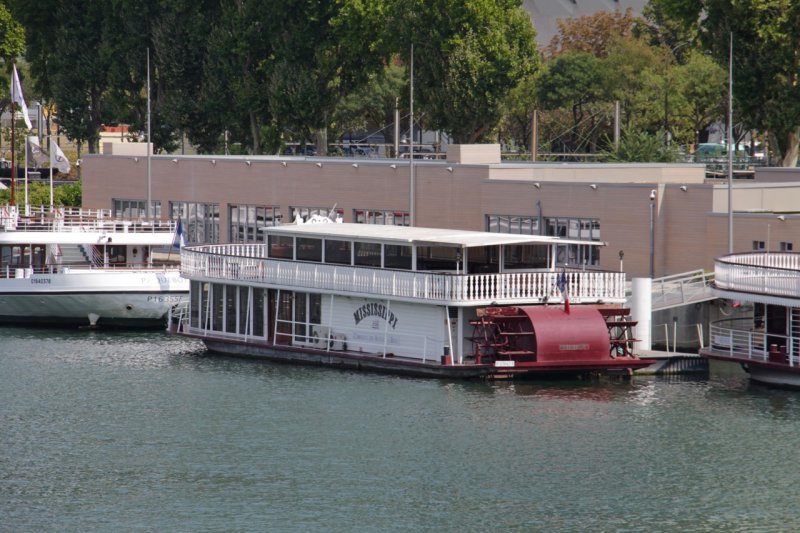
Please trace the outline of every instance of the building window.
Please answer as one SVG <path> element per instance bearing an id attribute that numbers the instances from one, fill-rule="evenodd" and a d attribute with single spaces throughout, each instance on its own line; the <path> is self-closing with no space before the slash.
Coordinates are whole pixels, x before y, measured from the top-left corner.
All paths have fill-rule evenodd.
<path id="1" fill-rule="evenodd" d="M 539 217 L 531 216 L 497 215 L 487 215 L 487 231 L 495 233 L 508 233 L 528 235 L 544 235 L 570 239 L 596 242 L 601 240 L 599 219 L 567 217 L 543 217 L 540 225 Z M 556 263 L 560 266 L 600 266 L 599 246 L 588 246 L 577 244 L 559 245 L 556 252 Z M 529 264 L 526 260 L 519 263 L 523 265 Z M 514 260 L 515 264 L 519 261 Z"/>
<path id="2" fill-rule="evenodd" d="M 134 219 L 146 217 L 147 210 L 146 207 L 146 200 L 116 199 L 112 199 L 112 212 L 114 218 L 123 218 Z M 161 219 L 161 203 L 157 200 L 151 200 L 151 206 L 153 218 Z"/>
<path id="3" fill-rule="evenodd" d="M 410 226 L 410 215 L 408 212 L 393 210 L 375 210 L 353 209 L 353 221 L 356 223 L 406 226 Z"/>
<path id="4" fill-rule="evenodd" d="M 763 241 L 754 240 L 753 242 L 752 240 L 752 249 L 755 251 L 764 251 L 765 249 L 765 242 Z"/>
<path id="5" fill-rule="evenodd" d="M 170 202 L 170 218 L 173 220 L 181 219 L 186 236 L 186 244 L 218 243 L 220 240 L 219 217 L 219 204 L 205 203 L 175 202 Z"/>
<path id="6" fill-rule="evenodd" d="M 265 243 L 265 228 L 280 225 L 281 221 L 280 209 L 276 206 L 248 205 L 229 205 L 229 243 Z"/>
<path id="7" fill-rule="evenodd" d="M 779 243 L 781 253 L 782 252 L 789 252 L 793 251 L 793 243 L 791 242 L 785 242 L 783 241 Z"/>
<path id="8" fill-rule="evenodd" d="M 307 222 L 310 217 L 317 215 L 324 217 L 328 217 L 333 213 L 334 213 L 342 218 L 344 210 L 340 208 L 319 207 L 290 206 L 290 220 L 295 222 L 298 217 Z"/>

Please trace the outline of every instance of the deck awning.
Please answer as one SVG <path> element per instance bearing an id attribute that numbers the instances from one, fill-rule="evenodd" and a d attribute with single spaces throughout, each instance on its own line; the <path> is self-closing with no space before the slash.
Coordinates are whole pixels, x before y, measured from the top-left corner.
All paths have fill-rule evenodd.
<path id="1" fill-rule="evenodd" d="M 466 248 L 507 245 L 533 245 L 576 244 L 588 246 L 604 246 L 605 242 L 561 238 L 546 236 L 497 233 L 447 229 L 348 223 L 332 223 L 330 224 L 317 224 L 285 225 L 265 228 L 268 235 L 276 235 L 373 242 L 421 246 L 432 246 Z"/>

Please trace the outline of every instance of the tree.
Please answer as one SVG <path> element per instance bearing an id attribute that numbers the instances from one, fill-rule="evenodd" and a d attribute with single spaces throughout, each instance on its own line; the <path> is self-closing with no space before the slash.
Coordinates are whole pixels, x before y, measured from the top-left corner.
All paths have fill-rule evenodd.
<path id="1" fill-rule="evenodd" d="M 800 141 L 800 57 L 797 53 L 797 44 L 800 39 L 800 4 L 794 0 L 743 0 L 734 2 L 730 0 L 651 0 L 669 16 L 696 30 L 705 49 L 709 50 L 721 65 L 728 65 L 731 35 L 733 39 L 733 79 L 734 115 L 748 127 L 773 133 L 785 167 L 797 165 Z"/>
<path id="2" fill-rule="evenodd" d="M 665 134 L 663 130 L 654 134 L 643 131 L 638 131 L 623 129 L 618 149 L 605 151 L 602 159 L 612 162 L 658 162 L 669 163 L 677 160 L 678 152 L 674 145 L 665 145 L 663 141 Z"/>
<path id="3" fill-rule="evenodd" d="M 404 62 L 409 65 L 411 45 L 414 45 L 415 61 L 414 65 L 415 103 L 425 115 L 427 127 L 447 132 L 457 143 L 474 143 L 492 138 L 500 121 L 504 99 L 520 80 L 538 68 L 538 57 L 535 41 L 535 33 L 529 16 L 523 11 L 519 0 L 475 0 L 467 2 L 460 0 L 387 0 L 391 6 L 389 28 L 397 29 L 392 37 L 387 37 Z"/>
<path id="4" fill-rule="evenodd" d="M 633 37 L 636 25 L 639 20 L 633 13 L 632 9 L 628 8 L 625 12 L 613 11 L 599 11 L 591 15 L 561 20 L 557 20 L 558 34 L 553 37 L 548 45 L 544 50 L 545 55 L 552 58 L 568 52 L 585 52 L 597 57 L 605 57 L 609 46 L 619 38 L 628 38 Z"/>
<path id="5" fill-rule="evenodd" d="M 537 99 L 542 109 L 551 110 L 562 108 L 571 112 L 572 126 L 569 134 L 564 136 L 560 147 L 554 148 L 566 152 L 587 151 L 594 148 L 588 146 L 586 132 L 594 131 L 596 112 L 592 106 L 603 101 L 602 74 L 600 68 L 600 61 L 594 56 L 586 52 L 569 52 L 558 56 L 549 64 L 538 79 L 537 92 Z M 589 125 L 584 125 L 584 121 L 588 121 Z"/>

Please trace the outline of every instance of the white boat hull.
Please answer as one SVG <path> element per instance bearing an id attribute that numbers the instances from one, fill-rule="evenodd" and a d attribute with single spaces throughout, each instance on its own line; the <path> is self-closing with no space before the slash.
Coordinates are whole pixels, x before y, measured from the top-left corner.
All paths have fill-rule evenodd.
<path id="1" fill-rule="evenodd" d="M 189 284 L 175 269 L 145 270 L 120 270 L 88 269 L 49 274 L 34 274 L 21 277 L 0 279 L 0 323 L 118 327 L 163 327 L 170 308 L 188 298 Z"/>

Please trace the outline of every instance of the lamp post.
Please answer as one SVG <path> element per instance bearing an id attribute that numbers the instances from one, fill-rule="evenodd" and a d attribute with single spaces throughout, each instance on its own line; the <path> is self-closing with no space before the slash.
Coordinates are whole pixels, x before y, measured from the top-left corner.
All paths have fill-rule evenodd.
<path id="1" fill-rule="evenodd" d="M 654 277 L 654 211 L 656 194 L 656 190 L 654 188 L 650 193 L 650 238 L 649 261 L 649 276 L 652 280 Z"/>

